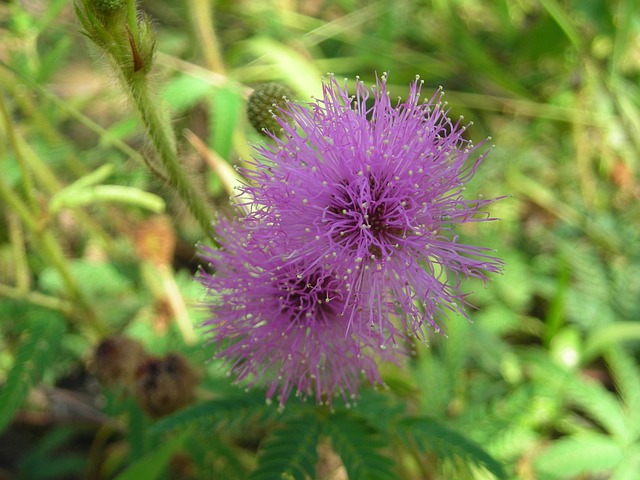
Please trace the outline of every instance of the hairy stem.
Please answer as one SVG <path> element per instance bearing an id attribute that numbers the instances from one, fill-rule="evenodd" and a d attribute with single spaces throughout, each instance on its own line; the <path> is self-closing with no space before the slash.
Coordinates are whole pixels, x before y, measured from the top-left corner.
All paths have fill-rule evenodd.
<path id="1" fill-rule="evenodd" d="M 163 166 L 166 173 L 166 179 L 184 201 L 205 232 L 209 232 L 211 223 L 211 217 L 205 200 L 189 180 L 178 158 L 174 134 L 162 117 L 150 95 L 149 88 L 145 78 L 130 78 L 124 77 L 129 96 L 137 109 L 143 124 Z"/>

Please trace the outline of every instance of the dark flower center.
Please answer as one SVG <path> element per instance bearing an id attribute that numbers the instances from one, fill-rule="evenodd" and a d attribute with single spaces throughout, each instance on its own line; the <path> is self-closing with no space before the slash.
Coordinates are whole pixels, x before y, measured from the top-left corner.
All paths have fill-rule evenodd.
<path id="1" fill-rule="evenodd" d="M 370 173 L 367 178 L 359 177 L 350 182 L 344 181 L 339 184 L 337 192 L 331 195 L 333 201 L 326 207 L 324 221 L 330 225 L 333 240 L 345 248 L 380 259 L 388 256 L 402 243 L 401 239 L 406 237 L 408 230 L 405 212 L 410 200 L 397 194 L 392 182 L 379 179 Z"/>
<path id="2" fill-rule="evenodd" d="M 342 295 L 333 284 L 337 281 L 332 277 L 325 274 L 313 273 L 301 276 L 291 272 L 277 280 L 279 295 L 278 299 L 282 312 L 289 317 L 291 322 L 306 325 L 326 323 L 333 316 L 341 311 Z"/>

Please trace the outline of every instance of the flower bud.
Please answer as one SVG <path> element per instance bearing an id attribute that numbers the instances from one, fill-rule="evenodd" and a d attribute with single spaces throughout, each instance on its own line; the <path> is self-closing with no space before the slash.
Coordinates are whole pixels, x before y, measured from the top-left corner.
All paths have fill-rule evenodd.
<path id="1" fill-rule="evenodd" d="M 142 13 L 136 13 L 135 0 L 78 0 L 75 6 L 77 18 L 84 29 L 82 33 L 107 53 L 115 64 L 119 66 L 124 79 L 129 82 L 136 76 L 148 73 L 152 67 L 156 45 L 155 32 L 148 17 Z"/>
<path id="2" fill-rule="evenodd" d="M 145 74 L 150 72 L 152 67 L 156 48 L 156 36 L 150 18 L 143 14 L 139 20 L 137 26 L 137 31 L 133 33 L 127 30 L 131 54 L 132 63 L 130 72 L 134 74 L 141 72 Z"/>
<path id="3" fill-rule="evenodd" d="M 292 91 L 287 87 L 281 84 L 275 83 L 266 83 L 258 86 L 250 96 L 248 100 L 247 111 L 248 118 L 253 128 L 261 134 L 266 135 L 265 130 L 273 134 L 278 135 L 281 127 L 273 116 L 277 113 L 277 107 L 284 107 L 288 99 L 293 96 Z"/>
<path id="4" fill-rule="evenodd" d="M 126 0 L 94 0 L 93 3 L 94 7 L 97 11 L 106 13 L 115 11 L 126 6 Z"/>
<path id="5" fill-rule="evenodd" d="M 108 43 L 114 41 L 110 37 L 119 35 L 122 30 L 122 25 L 126 24 L 127 9 L 127 5 L 130 0 L 79 0 L 75 6 L 77 15 L 80 22 L 85 29 L 83 33 L 98 45 L 102 47 L 106 47 Z"/>

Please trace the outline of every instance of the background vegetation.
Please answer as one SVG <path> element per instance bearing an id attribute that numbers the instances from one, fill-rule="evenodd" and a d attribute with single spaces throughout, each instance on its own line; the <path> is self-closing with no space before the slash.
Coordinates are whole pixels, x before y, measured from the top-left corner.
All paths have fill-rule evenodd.
<path id="1" fill-rule="evenodd" d="M 508 267 L 486 287 L 469 283 L 472 322 L 452 317 L 446 323 L 448 337 L 433 338 L 404 369 L 385 370 L 389 391 L 364 391 L 358 405 L 329 412 L 291 400 L 283 413 L 264 403 L 264 393 L 233 387 L 198 326 L 203 291 L 192 279 L 198 264 L 194 246 L 205 235 L 175 195 L 145 168 L 152 150 L 107 61 L 80 35 L 71 0 L 14 0 L 0 4 L 0 436 L 0 478 L 225 478 L 295 478 L 348 479 L 640 478 L 640 182 L 640 10 L 634 0 L 451 0 L 374 2 L 351 0 L 142 1 L 139 6 L 153 18 L 158 50 L 152 76 L 155 92 L 171 116 L 178 138 L 178 150 L 193 183 L 205 190 L 212 209 L 226 209 L 229 193 L 224 166 L 251 157 L 250 143 L 262 142 L 245 119 L 245 100 L 253 85 L 276 80 L 289 85 L 303 101 L 318 92 L 324 72 L 373 82 L 376 72 L 389 71 L 392 91 L 402 96 L 417 73 L 424 79 L 426 93 L 442 84 L 453 115 L 475 122 L 468 134 L 477 142 L 490 135 L 495 146 L 469 189 L 489 197 L 511 195 L 492 209 L 501 222 L 474 225 L 461 232 L 469 242 L 496 248 Z M 136 376 L 161 375 L 149 365 L 177 357 L 183 391 L 196 390 L 189 406 L 170 415 L 150 415 L 144 386 L 133 392 L 121 385 L 99 386 L 111 373 L 112 352 L 132 352 L 139 348 L 153 357 Z M 104 339 L 115 334 L 136 342 L 123 348 L 95 350 Z"/>

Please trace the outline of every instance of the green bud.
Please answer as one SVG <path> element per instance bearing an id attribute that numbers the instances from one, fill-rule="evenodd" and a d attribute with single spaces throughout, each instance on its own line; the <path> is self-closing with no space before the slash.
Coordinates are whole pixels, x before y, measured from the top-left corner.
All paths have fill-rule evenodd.
<path id="1" fill-rule="evenodd" d="M 126 0 L 94 0 L 93 2 L 94 8 L 98 11 L 105 13 L 114 11 L 124 7 L 126 4 Z"/>
<path id="2" fill-rule="evenodd" d="M 127 30 L 128 39 L 132 63 L 129 72 L 135 74 L 139 72 L 146 74 L 151 70 L 155 54 L 156 42 L 155 32 L 149 19 L 145 14 L 138 22 L 136 36 Z"/>
<path id="3" fill-rule="evenodd" d="M 74 5 L 77 16 L 83 28 L 82 33 L 97 45 L 104 49 L 109 49 L 118 44 L 118 37 L 121 37 L 124 31 L 123 26 L 126 25 L 127 17 L 128 0 L 77 0 Z"/>
<path id="4" fill-rule="evenodd" d="M 261 134 L 266 135 L 265 130 L 278 135 L 281 127 L 273 116 L 277 114 L 277 107 L 284 107 L 289 99 L 293 96 L 292 91 L 287 87 L 281 84 L 275 83 L 266 83 L 258 86 L 250 96 L 248 100 L 247 111 L 248 118 L 253 128 Z"/>
<path id="5" fill-rule="evenodd" d="M 134 0 L 77 0 L 75 4 L 77 16 L 84 30 L 84 34 L 104 51 L 118 67 L 125 81 L 128 82 L 145 75 L 151 70 L 154 58 L 156 42 L 155 33 L 151 22 L 147 16 L 137 11 Z"/>

